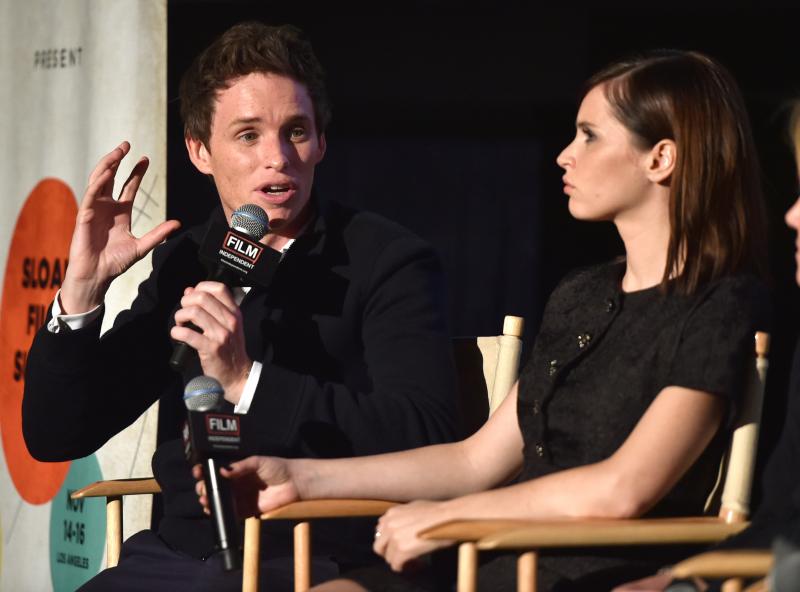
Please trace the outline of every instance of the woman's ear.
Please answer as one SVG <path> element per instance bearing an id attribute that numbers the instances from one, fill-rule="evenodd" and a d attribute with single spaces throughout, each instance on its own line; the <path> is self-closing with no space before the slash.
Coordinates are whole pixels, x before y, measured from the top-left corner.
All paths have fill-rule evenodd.
<path id="1" fill-rule="evenodd" d="M 667 181 L 671 175 L 675 166 L 677 154 L 677 148 L 674 140 L 661 140 L 655 144 L 648 154 L 647 173 L 651 181 L 658 183 L 663 183 Z"/>
<path id="2" fill-rule="evenodd" d="M 190 160 L 201 173 L 208 175 L 213 175 L 213 173 L 210 161 L 210 154 L 204 143 L 201 140 L 185 136 L 185 143 Z"/>

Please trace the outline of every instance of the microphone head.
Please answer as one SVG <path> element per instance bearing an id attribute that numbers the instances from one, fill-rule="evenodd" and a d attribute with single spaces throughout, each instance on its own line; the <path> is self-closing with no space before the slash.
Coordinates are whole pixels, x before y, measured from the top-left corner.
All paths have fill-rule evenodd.
<path id="1" fill-rule="evenodd" d="M 258 206 L 253 204 L 244 204 L 235 210 L 232 215 L 231 224 L 232 228 L 247 235 L 256 241 L 260 240 L 268 231 L 269 223 L 269 219 L 265 210 Z"/>
<path id="2" fill-rule="evenodd" d="M 224 396 L 224 390 L 221 385 L 216 379 L 207 376 L 201 375 L 188 382 L 184 390 L 183 398 L 187 410 L 203 412 L 214 410 L 221 404 Z"/>

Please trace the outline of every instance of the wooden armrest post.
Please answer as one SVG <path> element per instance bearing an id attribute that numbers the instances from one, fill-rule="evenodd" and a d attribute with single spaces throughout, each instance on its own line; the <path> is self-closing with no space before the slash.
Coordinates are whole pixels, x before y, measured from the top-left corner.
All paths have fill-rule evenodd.
<path id="1" fill-rule="evenodd" d="M 457 592 L 476 592 L 477 586 L 477 559 L 478 553 L 476 544 L 473 542 L 465 542 L 459 545 L 458 555 Z"/>
<path id="2" fill-rule="evenodd" d="M 132 478 L 118 480 L 98 481 L 73 492 L 70 496 L 73 499 L 79 499 L 101 497 L 106 497 L 107 540 L 106 567 L 110 568 L 118 565 L 123 536 L 122 499 L 124 495 L 160 493 L 160 487 L 154 478 Z"/>
<path id="3" fill-rule="evenodd" d="M 295 592 L 306 592 L 311 586 L 311 524 L 307 521 L 301 521 L 294 526 L 294 586 Z"/>
<path id="4" fill-rule="evenodd" d="M 107 525 L 107 568 L 115 567 L 118 563 L 122 544 L 122 495 L 108 495 L 106 499 Z"/>
<path id="5" fill-rule="evenodd" d="M 743 583 L 742 579 L 738 578 L 732 578 L 734 579 L 729 579 L 724 582 L 721 587 L 721 592 L 742 592 L 743 588 Z"/>
<path id="6" fill-rule="evenodd" d="M 537 583 L 536 579 L 537 573 L 537 554 L 534 550 L 520 554 L 517 564 L 517 586 L 518 592 L 537 592 Z"/>
<path id="7" fill-rule="evenodd" d="M 260 555 L 260 528 L 261 522 L 258 516 L 253 516 L 245 519 L 245 527 L 242 592 L 257 592 L 258 588 L 259 571 L 260 565 L 259 559 Z"/>
<path id="8" fill-rule="evenodd" d="M 320 500 L 305 500 L 293 502 L 260 515 L 261 520 L 299 520 L 294 529 L 294 590 L 299 591 L 307 591 L 311 585 L 311 526 L 309 520 L 319 518 L 362 517 L 368 517 L 379 516 L 397 503 L 384 500 L 356 499 L 324 499 Z"/>
<path id="9" fill-rule="evenodd" d="M 767 586 L 766 579 L 762 579 L 747 587 L 744 592 L 770 592 Z"/>

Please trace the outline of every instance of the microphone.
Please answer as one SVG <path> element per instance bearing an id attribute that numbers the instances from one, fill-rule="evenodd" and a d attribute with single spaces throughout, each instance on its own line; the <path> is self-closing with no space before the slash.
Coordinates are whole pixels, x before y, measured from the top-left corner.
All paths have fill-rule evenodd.
<path id="1" fill-rule="evenodd" d="M 216 379 L 206 376 L 197 376 L 186 385 L 183 398 L 187 409 L 187 421 L 183 432 L 185 452 L 188 460 L 193 464 L 199 463 L 203 465 L 204 480 L 217 542 L 225 572 L 241 568 L 241 555 L 238 549 L 240 533 L 233 506 L 230 482 L 219 474 L 220 459 L 226 460 L 238 454 L 241 442 L 238 416 L 216 412 L 223 399 L 224 390 Z"/>
<path id="2" fill-rule="evenodd" d="M 221 282 L 230 288 L 241 284 L 247 278 L 251 283 L 268 284 L 280 258 L 280 253 L 258 243 L 268 231 L 269 220 L 265 211 L 259 206 L 252 204 L 243 204 L 232 213 L 230 228 L 217 224 L 210 225 L 201 245 L 200 254 L 209 269 L 208 280 Z M 183 370 L 194 351 L 190 346 L 183 342 L 176 342 L 169 363 L 172 368 L 178 371 Z M 195 325 L 189 323 L 188 328 L 200 331 Z M 263 257 L 264 252 L 269 256 Z"/>
<path id="3" fill-rule="evenodd" d="M 236 231 L 245 236 L 239 238 L 245 238 L 257 244 L 268 233 L 269 221 L 267 213 L 259 206 L 252 204 L 243 204 L 232 213 L 230 230 Z M 230 286 L 235 285 L 251 268 L 246 267 L 242 268 L 241 262 L 237 261 L 232 257 L 223 255 L 218 251 L 218 258 L 208 277 L 209 280 L 222 282 Z M 227 246 L 238 245 L 229 232 L 221 243 Z M 207 235 L 204 244 L 208 240 L 216 241 Z M 258 248 L 264 248 L 259 243 Z M 243 255 L 248 251 L 242 251 Z"/>

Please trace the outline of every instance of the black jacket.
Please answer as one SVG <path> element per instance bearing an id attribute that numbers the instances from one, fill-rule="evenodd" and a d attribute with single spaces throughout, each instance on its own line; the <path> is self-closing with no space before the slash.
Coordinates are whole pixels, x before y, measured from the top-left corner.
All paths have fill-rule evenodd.
<path id="1" fill-rule="evenodd" d="M 269 289 L 253 289 L 242 303 L 248 354 L 265 365 L 250 409 L 242 421 L 242 429 L 258 453 L 287 456 L 351 456 L 397 450 L 450 440 L 455 436 L 455 391 L 450 343 L 444 320 L 444 287 L 440 264 L 431 247 L 406 230 L 378 216 L 326 202 L 310 231 L 297 239 L 280 264 Z M 201 371 L 194 366 L 182 378 L 167 366 L 173 345 L 168 334 L 183 289 L 207 277 L 196 252 L 204 230 L 198 227 L 168 241 L 154 252 L 152 275 L 142 284 L 131 309 L 120 314 L 109 332 L 100 337 L 100 320 L 81 330 L 52 334 L 44 326 L 36 335 L 28 358 L 23 409 L 23 432 L 30 451 L 36 459 L 54 461 L 78 458 L 91 453 L 134 420 L 157 399 L 161 400 L 158 441 L 162 444 L 154 460 L 154 470 L 165 491 L 166 516 L 161 533 L 177 547 L 198 556 L 206 554 L 211 530 L 201 537 L 183 519 L 202 519 L 178 445 L 167 443 L 177 437 L 185 412 L 181 398 L 184 382 Z"/>

